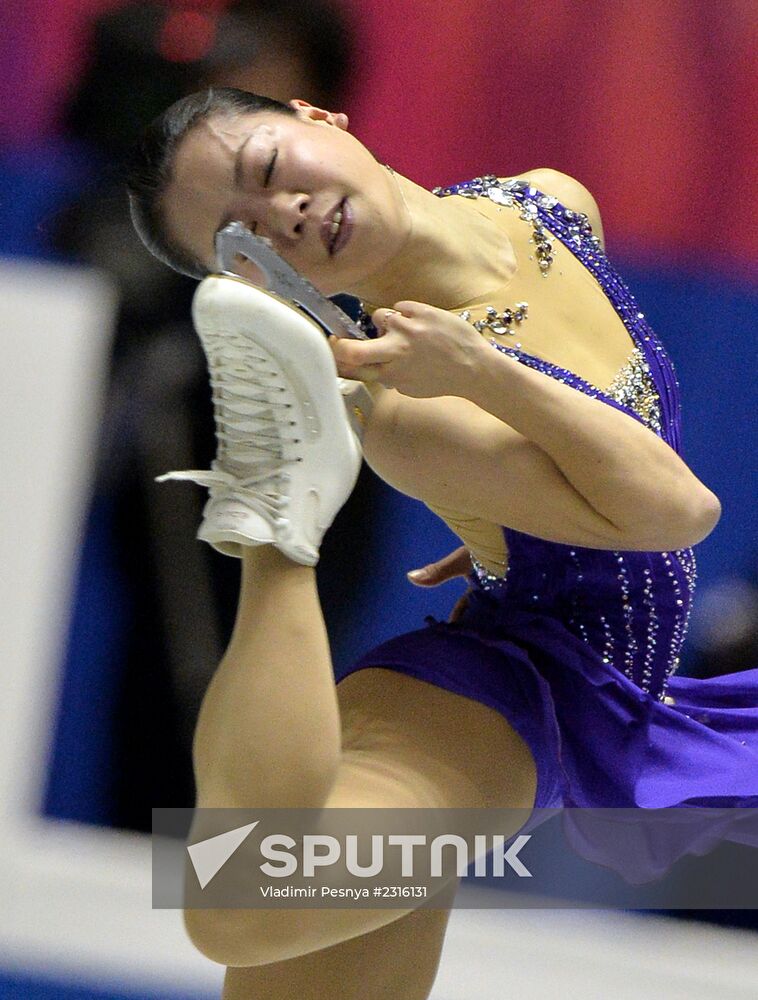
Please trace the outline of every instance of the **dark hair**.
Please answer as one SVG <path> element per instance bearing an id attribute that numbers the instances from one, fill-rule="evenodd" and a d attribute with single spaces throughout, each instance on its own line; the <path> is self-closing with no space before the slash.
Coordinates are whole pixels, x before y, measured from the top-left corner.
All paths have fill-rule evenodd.
<path id="1" fill-rule="evenodd" d="M 205 266 L 171 241 L 166 232 L 161 205 L 162 197 L 171 179 L 175 153 L 181 141 L 196 125 L 214 115 L 229 115 L 271 112 L 295 116 L 295 109 L 278 101 L 232 88 L 218 87 L 190 95 L 174 103 L 148 126 L 128 165 L 126 182 L 133 224 L 142 242 L 154 256 L 178 272 L 199 279 L 207 273 Z"/>

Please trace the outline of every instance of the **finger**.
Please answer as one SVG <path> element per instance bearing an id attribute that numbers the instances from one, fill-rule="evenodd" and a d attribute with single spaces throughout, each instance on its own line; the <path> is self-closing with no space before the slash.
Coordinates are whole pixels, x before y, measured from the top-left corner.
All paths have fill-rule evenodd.
<path id="1" fill-rule="evenodd" d="M 434 308 L 425 303 L 412 300 L 402 300 L 393 304 L 392 309 L 404 317 L 409 318 L 419 316 Z"/>
<path id="2" fill-rule="evenodd" d="M 358 366 L 349 370 L 350 374 L 344 377 L 365 383 L 380 383 L 389 387 L 390 377 L 386 370 L 388 366 L 379 364 L 371 366 Z"/>
<path id="3" fill-rule="evenodd" d="M 391 323 L 403 318 L 401 313 L 396 308 L 390 308 L 382 307 L 372 312 L 371 317 L 372 321 L 377 329 L 380 338 L 385 336 L 389 332 Z"/>
<path id="4" fill-rule="evenodd" d="M 470 553 L 465 546 L 460 546 L 442 559 L 433 564 L 439 576 L 445 579 L 451 579 L 460 576 L 466 576 L 473 570 Z"/>
<path id="5" fill-rule="evenodd" d="M 397 359 L 406 351 L 407 345 L 402 335 L 390 333 L 382 337 L 371 340 L 356 340 L 347 338 L 339 340 L 333 347 L 335 357 L 340 364 L 350 368 L 357 368 L 361 366 L 379 364 L 385 364 Z"/>
<path id="6" fill-rule="evenodd" d="M 413 583 L 420 586 L 434 586 L 460 576 L 467 576 L 472 570 L 471 558 L 465 546 L 461 546 L 440 560 L 415 570 L 410 571 L 407 575 L 409 580 Z"/>

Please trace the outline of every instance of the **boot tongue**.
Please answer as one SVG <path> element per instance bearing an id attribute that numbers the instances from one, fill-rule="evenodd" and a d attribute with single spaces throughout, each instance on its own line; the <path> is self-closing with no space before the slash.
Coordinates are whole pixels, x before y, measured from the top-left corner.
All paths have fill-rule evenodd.
<path id="1" fill-rule="evenodd" d="M 256 409 L 255 414 L 239 414 L 232 432 L 235 440 L 225 444 L 221 466 L 239 479 L 244 479 L 261 470 L 263 463 L 276 464 L 281 458 L 281 445 L 278 441 L 279 433 L 274 418 L 274 411 L 270 407 L 266 409 Z M 234 458 L 236 452 L 240 457 Z M 256 437 L 260 443 L 256 444 Z"/>
<path id="2" fill-rule="evenodd" d="M 279 491 L 275 477 L 276 473 L 272 471 L 269 475 L 264 475 L 261 469 L 255 470 L 255 466 L 239 463 L 225 462 L 224 466 L 237 480 L 240 487 L 244 489 L 253 489 L 256 493 L 266 497 L 276 497 Z"/>

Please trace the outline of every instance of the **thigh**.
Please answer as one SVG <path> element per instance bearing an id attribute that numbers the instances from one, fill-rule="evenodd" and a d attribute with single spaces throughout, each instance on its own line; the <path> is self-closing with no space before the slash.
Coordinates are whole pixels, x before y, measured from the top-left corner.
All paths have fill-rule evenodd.
<path id="1" fill-rule="evenodd" d="M 337 776 L 323 809 L 326 814 L 330 808 L 419 809 L 494 808 L 532 809 L 536 786 L 536 769 L 529 748 L 500 714 L 476 701 L 394 671 L 379 667 L 362 669 L 344 679 L 337 687 L 343 722 L 343 751 Z M 282 963 L 337 946 L 404 920 L 417 912 L 419 922 L 435 919 L 407 907 L 394 909 L 334 908 L 205 910 L 185 910 L 185 925 L 198 948 L 209 958 L 237 969 Z M 498 817 L 498 833 L 515 834 L 528 817 L 515 813 L 508 831 Z M 432 902 L 435 909 L 441 907 L 439 891 Z M 340 885 L 335 876 L 330 876 L 330 885 Z"/>
<path id="2" fill-rule="evenodd" d="M 414 911 L 380 928 L 320 950 L 285 961 L 249 968 L 229 968 L 226 974 L 222 1000 L 291 1000 L 296 997 L 300 1000 L 379 1000 L 426 1000 L 432 987 L 437 971 L 449 917 L 449 909 Z M 444 891 L 450 905 L 458 882 Z"/>
<path id="3" fill-rule="evenodd" d="M 461 808 L 533 808 L 536 794 L 537 774 L 533 754 L 524 740 L 498 711 L 473 699 L 391 669 L 370 666 L 348 675 L 337 686 L 342 728 L 343 762 L 329 804 L 380 806 L 395 805 Z"/>

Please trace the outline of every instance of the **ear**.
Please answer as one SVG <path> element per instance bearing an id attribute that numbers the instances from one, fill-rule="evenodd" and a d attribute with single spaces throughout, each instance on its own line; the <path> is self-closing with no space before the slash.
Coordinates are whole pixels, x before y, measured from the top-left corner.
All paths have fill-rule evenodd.
<path id="1" fill-rule="evenodd" d="M 306 101 L 299 99 L 294 99 L 288 102 L 290 107 L 294 108 L 299 116 L 307 120 L 316 121 L 322 121 L 343 130 L 347 130 L 348 126 L 348 118 L 346 114 L 340 112 L 336 113 L 317 108 Z"/>

